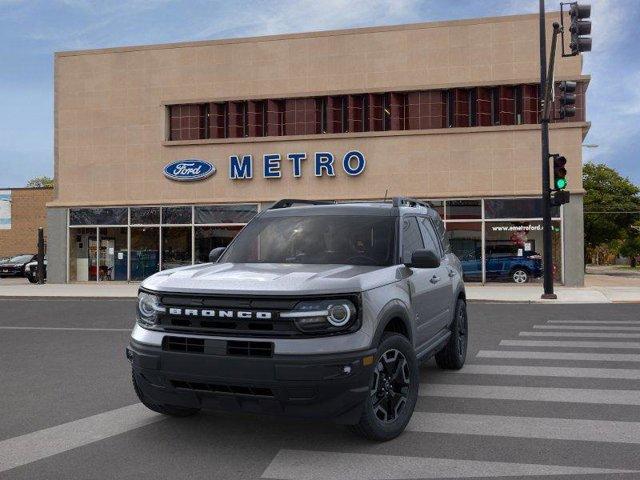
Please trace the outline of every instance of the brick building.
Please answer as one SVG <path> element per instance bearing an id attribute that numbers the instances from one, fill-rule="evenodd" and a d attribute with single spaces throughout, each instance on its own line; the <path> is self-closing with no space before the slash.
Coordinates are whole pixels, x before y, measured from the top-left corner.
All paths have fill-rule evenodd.
<path id="1" fill-rule="evenodd" d="M 37 253 L 37 231 L 39 227 L 44 227 L 46 232 L 46 204 L 54 199 L 54 192 L 52 188 L 0 188 L 0 196 L 3 206 L 0 224 L 0 258 L 26 253 Z"/>
<path id="2" fill-rule="evenodd" d="M 58 184 L 55 199 L 49 203 L 49 280 L 54 282 L 138 280 L 158 270 L 205 261 L 210 248 L 226 244 L 255 213 L 281 198 L 359 200 L 404 195 L 433 201 L 446 221 L 452 247 L 463 260 L 467 279 L 486 282 L 501 280 L 506 258 L 535 260 L 542 254 L 540 160 L 538 18 L 535 14 L 249 38 L 57 53 L 55 59 L 55 174 Z M 582 74 L 582 57 L 563 58 L 558 54 L 555 79 L 579 81 L 576 117 L 550 125 L 550 148 L 566 155 L 571 202 L 554 212 L 553 256 L 557 280 L 573 286 L 583 283 L 581 144 L 587 129 L 585 96 L 590 76 Z M 548 31 L 558 16 L 548 15 Z"/>

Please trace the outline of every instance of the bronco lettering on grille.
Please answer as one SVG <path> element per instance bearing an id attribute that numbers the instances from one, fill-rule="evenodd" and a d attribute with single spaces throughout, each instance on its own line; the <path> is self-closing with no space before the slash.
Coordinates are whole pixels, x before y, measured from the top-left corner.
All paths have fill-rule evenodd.
<path id="1" fill-rule="evenodd" d="M 170 315 L 198 316 L 205 317 L 233 318 L 242 319 L 262 319 L 267 320 L 272 318 L 272 313 L 263 311 L 247 311 L 225 310 L 205 309 L 201 310 L 185 308 L 187 309 L 171 307 L 169 310 Z"/>

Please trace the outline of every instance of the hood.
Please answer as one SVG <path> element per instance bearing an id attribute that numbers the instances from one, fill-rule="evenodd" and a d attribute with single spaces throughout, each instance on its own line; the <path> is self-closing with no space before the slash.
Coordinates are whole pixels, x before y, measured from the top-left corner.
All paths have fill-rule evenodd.
<path id="1" fill-rule="evenodd" d="M 190 266 L 160 272 L 146 279 L 141 286 L 155 291 L 194 293 L 221 294 L 309 295 L 360 292 L 396 281 L 397 266 L 389 267 L 340 265 L 286 264 L 259 263 L 247 264 L 222 263 Z"/>

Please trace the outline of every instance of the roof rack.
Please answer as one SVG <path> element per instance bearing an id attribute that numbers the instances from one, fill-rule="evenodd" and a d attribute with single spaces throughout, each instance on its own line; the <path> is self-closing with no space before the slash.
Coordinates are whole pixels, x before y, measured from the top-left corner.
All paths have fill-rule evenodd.
<path id="1" fill-rule="evenodd" d="M 403 197 L 393 197 L 392 201 L 393 203 L 393 207 L 398 207 L 402 206 L 415 207 L 420 206 L 428 208 L 433 208 L 432 204 L 427 201 L 423 201 L 408 197 Z"/>
<path id="2" fill-rule="evenodd" d="M 282 199 L 272 205 L 269 209 L 275 209 L 288 208 L 293 206 L 297 204 L 310 205 L 329 205 L 337 203 L 335 200 L 324 201 L 318 200 L 294 199 Z"/>

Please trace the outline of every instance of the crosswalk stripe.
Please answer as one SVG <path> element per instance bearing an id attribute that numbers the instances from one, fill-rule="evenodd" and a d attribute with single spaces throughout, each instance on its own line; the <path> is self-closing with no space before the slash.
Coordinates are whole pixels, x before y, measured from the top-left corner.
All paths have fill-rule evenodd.
<path id="1" fill-rule="evenodd" d="M 618 342 L 596 341 L 581 341 L 577 340 L 563 341 L 533 340 L 502 340 L 499 345 L 504 346 L 540 347 L 551 347 L 574 348 L 595 348 L 624 349 L 640 349 L 640 342 Z"/>
<path id="2" fill-rule="evenodd" d="M 635 471 L 582 467 L 481 461 L 441 458 L 424 458 L 420 457 L 355 453 L 281 449 L 262 474 L 262 478 L 288 480 L 369 480 L 464 478 L 488 478 L 510 476 L 516 477 L 531 476 L 603 474 L 612 473 L 631 473 Z"/>
<path id="3" fill-rule="evenodd" d="M 485 415 L 438 413 L 415 412 L 406 430 L 418 432 L 493 436 L 525 438 L 552 439 L 563 440 L 639 444 L 640 440 L 640 423 L 630 422 L 572 419 Z"/>
<path id="4" fill-rule="evenodd" d="M 476 356 L 480 358 L 522 359 L 564 360 L 593 361 L 616 362 L 640 362 L 640 354 L 612 353 L 597 353 L 538 351 L 506 351 L 480 350 Z"/>
<path id="5" fill-rule="evenodd" d="M 560 332 L 556 331 L 536 331 L 534 332 L 524 331 L 519 333 L 519 336 L 551 337 L 594 338 L 622 338 L 627 339 L 636 338 L 640 338 L 640 333 L 614 332 L 615 333 L 607 332 L 568 332 L 564 331 Z"/>
<path id="6" fill-rule="evenodd" d="M 615 325 L 619 324 L 623 325 L 628 324 L 640 324 L 640 320 L 620 320 L 622 321 L 614 320 L 548 320 L 547 323 L 554 324 L 598 324 Z"/>
<path id="7" fill-rule="evenodd" d="M 558 388 L 534 387 L 443 384 L 439 383 L 423 383 L 420 387 L 419 396 L 428 396 L 510 400 L 550 402 L 582 403 L 616 405 L 640 405 L 640 390 L 610 390 L 588 389 Z"/>
<path id="8" fill-rule="evenodd" d="M 640 331 L 640 326 L 636 327 L 630 326 L 621 326 L 585 325 L 534 325 L 533 327 L 534 329 L 561 330 L 579 330 L 606 331 L 613 330 L 626 331 Z"/>
<path id="9" fill-rule="evenodd" d="M 524 376 L 560 377 L 577 378 L 598 378 L 627 379 L 640 380 L 640 369 L 618 369 L 566 367 L 526 366 L 504 365 L 466 364 L 461 370 L 446 372 L 456 374 L 474 374 Z"/>
<path id="10" fill-rule="evenodd" d="M 149 410 L 140 403 L 138 403 L 38 431 L 5 440 L 0 441 L 0 472 L 4 471 L 39 460 L 129 431 L 148 425 L 166 418 Z"/>

